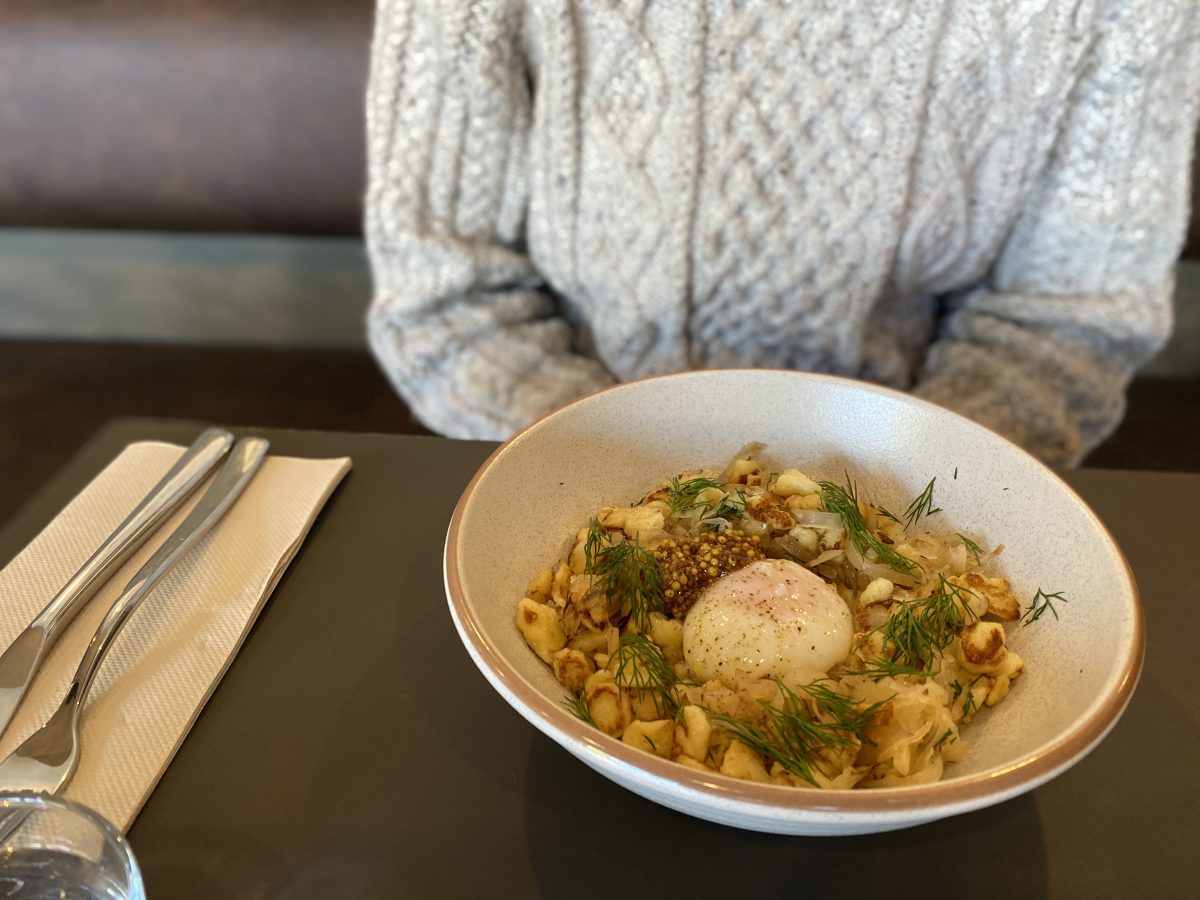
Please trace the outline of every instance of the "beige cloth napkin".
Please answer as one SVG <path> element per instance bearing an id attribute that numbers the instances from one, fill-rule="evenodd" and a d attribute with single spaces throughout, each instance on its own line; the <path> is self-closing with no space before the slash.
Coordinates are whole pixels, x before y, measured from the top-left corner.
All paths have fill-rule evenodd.
<path id="1" fill-rule="evenodd" d="M 302 543 L 319 511 L 351 465 L 349 458 L 314 460 L 268 456 L 238 502 L 147 596 L 115 640 L 86 701 L 80 721 L 81 757 L 79 767 L 64 795 L 93 808 L 123 831 L 128 829 L 235 656 L 265 602 Z M 145 441 L 130 445 L 65 508 L 0 574 L 0 647 L 7 647 L 179 457 L 183 447 Z M 61 701 L 94 629 L 129 580 L 199 499 L 205 485 L 179 509 L 93 598 L 51 653 L 0 742 L 1 758 L 46 721 Z"/>

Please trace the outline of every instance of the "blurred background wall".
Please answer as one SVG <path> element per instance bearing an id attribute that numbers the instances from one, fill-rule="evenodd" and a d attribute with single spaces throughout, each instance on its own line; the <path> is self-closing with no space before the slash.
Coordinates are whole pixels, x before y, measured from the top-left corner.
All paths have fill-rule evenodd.
<path id="1" fill-rule="evenodd" d="M 359 232 L 364 175 L 363 106 L 373 8 L 372 0 L 4 0 L 0 5 L 0 336 L 154 340 L 198 343 L 361 346 L 361 317 L 371 290 Z"/>
<path id="2" fill-rule="evenodd" d="M 370 281 L 360 237 L 361 196 L 364 182 L 363 105 L 373 10 L 373 0 L 5 0 L 0 3 L 0 336 L 153 341 L 199 344 L 360 347 Z M 1178 337 L 1147 373 L 1200 375 L 1200 270 L 1185 262 L 1178 281 Z M 1200 216 L 1195 216 L 1184 256 L 1200 258 Z"/>

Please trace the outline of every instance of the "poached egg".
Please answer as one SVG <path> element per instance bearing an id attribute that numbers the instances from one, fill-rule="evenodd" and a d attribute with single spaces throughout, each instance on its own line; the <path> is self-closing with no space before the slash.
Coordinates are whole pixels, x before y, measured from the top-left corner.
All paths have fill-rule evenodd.
<path id="1" fill-rule="evenodd" d="M 704 682 L 715 677 L 731 687 L 759 678 L 784 677 L 797 672 L 826 672 L 850 653 L 853 630 L 852 614 L 838 593 L 817 575 L 793 561 L 777 559 L 758 560 L 712 583 L 689 610 L 684 623 L 683 644 L 685 658 L 694 676 Z"/>

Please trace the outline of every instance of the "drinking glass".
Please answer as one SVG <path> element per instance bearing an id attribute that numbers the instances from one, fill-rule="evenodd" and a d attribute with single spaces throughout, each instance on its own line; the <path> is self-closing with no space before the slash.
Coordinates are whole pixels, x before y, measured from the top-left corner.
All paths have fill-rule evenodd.
<path id="1" fill-rule="evenodd" d="M 43 794 L 0 794 L 0 833 L 20 824 L 0 842 L 0 899 L 5 900 L 145 900 L 143 884 L 132 850 L 118 831 L 95 812 L 80 804 Z"/>

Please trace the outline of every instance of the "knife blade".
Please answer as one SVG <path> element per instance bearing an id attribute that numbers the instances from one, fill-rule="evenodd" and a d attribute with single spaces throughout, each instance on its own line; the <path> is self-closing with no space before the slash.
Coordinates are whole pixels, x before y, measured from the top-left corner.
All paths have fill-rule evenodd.
<path id="1" fill-rule="evenodd" d="M 2 736 L 47 654 L 78 613 L 105 582 L 206 477 L 232 446 L 233 436 L 223 429 L 207 429 L 201 435 L 59 591 L 33 621 L 0 656 L 0 732 Z"/>

